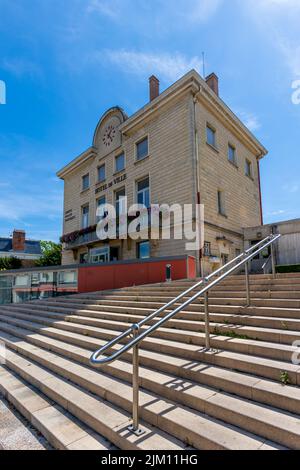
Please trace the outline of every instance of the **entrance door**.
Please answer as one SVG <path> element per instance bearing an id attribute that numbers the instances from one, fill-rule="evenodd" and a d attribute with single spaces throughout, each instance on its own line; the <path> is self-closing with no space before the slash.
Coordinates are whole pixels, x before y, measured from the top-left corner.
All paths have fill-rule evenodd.
<path id="1" fill-rule="evenodd" d="M 120 258 L 119 251 L 120 253 L 120 248 L 118 247 L 111 247 L 110 250 L 110 260 L 111 262 L 116 261 L 118 261 Z"/>
<path id="2" fill-rule="evenodd" d="M 222 253 L 221 255 L 222 265 L 223 266 L 225 266 L 229 261 L 229 255 L 227 254 Z"/>
<path id="3" fill-rule="evenodd" d="M 103 247 L 105 248 L 100 248 L 92 249 L 90 252 L 90 262 L 95 264 L 102 263 L 108 263 L 110 259 L 110 252 L 109 247 Z"/>

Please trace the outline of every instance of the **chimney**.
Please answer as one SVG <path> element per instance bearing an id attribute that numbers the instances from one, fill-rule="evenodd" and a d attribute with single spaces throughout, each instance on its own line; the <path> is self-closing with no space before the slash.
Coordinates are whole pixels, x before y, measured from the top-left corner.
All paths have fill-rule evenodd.
<path id="1" fill-rule="evenodd" d="M 207 76 L 205 80 L 206 80 L 207 85 L 214 91 L 217 96 L 219 96 L 219 80 L 216 74 L 214 73 L 213 73 L 208 76 Z"/>
<path id="2" fill-rule="evenodd" d="M 150 101 L 152 101 L 159 96 L 160 92 L 160 83 L 158 79 L 153 74 L 149 79 L 149 84 L 150 84 L 149 88 L 150 94 Z"/>
<path id="3" fill-rule="evenodd" d="M 12 245 L 13 251 L 17 251 L 24 252 L 25 250 L 25 231 L 21 230 L 14 230 L 12 240 Z"/>

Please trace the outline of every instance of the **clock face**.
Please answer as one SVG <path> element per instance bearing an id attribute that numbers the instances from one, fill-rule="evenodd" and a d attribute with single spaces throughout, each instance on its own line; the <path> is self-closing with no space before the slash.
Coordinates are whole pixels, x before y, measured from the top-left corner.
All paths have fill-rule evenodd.
<path id="1" fill-rule="evenodd" d="M 116 128 L 112 125 L 108 125 L 108 126 L 105 130 L 103 135 L 103 139 L 102 139 L 105 146 L 108 147 L 112 144 L 116 135 Z"/>

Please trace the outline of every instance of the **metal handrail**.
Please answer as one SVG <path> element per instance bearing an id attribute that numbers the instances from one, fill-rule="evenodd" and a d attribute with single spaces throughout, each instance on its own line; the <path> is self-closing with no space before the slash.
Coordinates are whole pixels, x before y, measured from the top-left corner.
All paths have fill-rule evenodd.
<path id="1" fill-rule="evenodd" d="M 272 259 L 272 257 L 271 254 L 262 266 L 262 268 L 261 268 L 265 275 L 266 273 L 267 275 L 266 268 L 271 261 Z"/>
<path id="2" fill-rule="evenodd" d="M 133 424 L 129 429 L 139 435 L 143 432 L 139 429 L 138 412 L 138 390 L 139 386 L 138 373 L 138 353 L 139 343 L 171 319 L 186 307 L 197 300 L 200 297 L 204 295 L 206 348 L 210 349 L 209 305 L 208 298 L 208 294 L 210 290 L 236 271 L 245 265 L 246 286 L 247 294 L 247 304 L 249 307 L 251 300 L 248 262 L 252 259 L 267 247 L 271 246 L 271 250 L 273 274 L 275 277 L 275 265 L 273 245 L 282 235 L 270 235 L 255 245 L 251 247 L 231 261 L 185 291 L 168 303 L 145 318 L 140 322 L 131 326 L 130 328 L 91 355 L 90 362 L 93 366 L 98 367 L 114 361 L 134 347 L 133 358 L 133 391 L 134 395 L 133 406 Z M 140 328 L 176 303 L 181 299 L 197 288 L 204 285 L 203 288 L 182 304 L 155 323 L 146 330 L 140 333 Z M 124 339 L 132 335 L 134 336 L 132 340 L 110 356 L 106 356 L 99 359 L 99 357 Z M 220 274 L 216 279 L 213 279 Z"/>
<path id="3" fill-rule="evenodd" d="M 191 292 L 202 285 L 206 281 L 210 280 L 219 274 L 239 260 L 245 257 L 245 255 L 258 248 L 262 243 L 267 243 L 270 239 L 270 235 L 263 240 L 236 257 L 236 258 L 220 268 L 214 272 L 205 279 L 200 281 L 179 295 L 174 299 L 148 316 L 140 322 L 138 323 L 139 329 L 140 328 L 159 315 L 170 307 L 176 303 L 182 298 L 187 296 Z M 131 335 L 135 329 L 137 325 L 132 325 L 131 327 L 119 336 L 108 343 L 93 354 L 91 358 L 92 365 L 100 365 L 111 362 L 115 360 L 122 354 L 127 351 L 127 349 L 123 351 L 123 349 L 111 356 L 99 360 L 98 357 L 123 339 Z"/>

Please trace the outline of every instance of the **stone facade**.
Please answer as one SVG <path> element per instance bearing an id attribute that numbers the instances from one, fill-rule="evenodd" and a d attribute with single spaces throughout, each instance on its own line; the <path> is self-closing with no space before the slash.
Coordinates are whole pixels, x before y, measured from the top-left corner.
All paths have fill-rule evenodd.
<path id="1" fill-rule="evenodd" d="M 92 147 L 61 170 L 57 175 L 65 181 L 63 234 L 70 234 L 82 228 L 82 209 L 89 205 L 89 226 L 96 224 L 97 199 L 105 195 L 107 203 L 115 204 L 116 192 L 124 187 L 129 206 L 137 201 L 137 183 L 144 178 L 149 178 L 151 204 L 204 204 L 206 250 L 186 253 L 195 256 L 205 273 L 209 272 L 220 264 L 227 256 L 232 257 L 243 248 L 243 228 L 261 224 L 260 191 L 258 161 L 267 153 L 263 147 L 217 96 L 216 76 L 213 81 L 214 92 L 196 71 L 191 71 L 155 99 L 150 85 L 151 102 L 128 119 L 120 108 L 113 108 L 105 113 L 97 126 Z M 82 259 L 82 255 L 100 246 L 109 246 L 99 242 L 92 233 L 78 236 L 76 241 L 64 243 L 63 264 L 71 264 Z M 185 254 L 186 240 L 171 240 L 150 241 L 150 256 L 155 257 Z M 118 249 L 117 259 L 132 259 L 137 257 L 136 242 L 131 240 L 113 240 L 109 245 Z M 148 137 L 148 153 L 142 160 L 137 160 L 137 143 Z M 115 160 L 123 151 L 125 155 L 125 170 L 116 174 Z M 214 129 L 216 138 L 215 147 L 207 143 L 207 125 Z M 236 164 L 231 163 L 228 158 L 228 144 L 235 148 Z M 218 209 L 218 191 L 222 192 L 224 214 L 220 215 Z M 98 182 L 98 168 L 105 164 L 105 181 Z M 245 176 L 246 159 L 251 165 L 251 176 Z M 83 190 L 83 178 L 89 174 L 89 187 Z"/>

